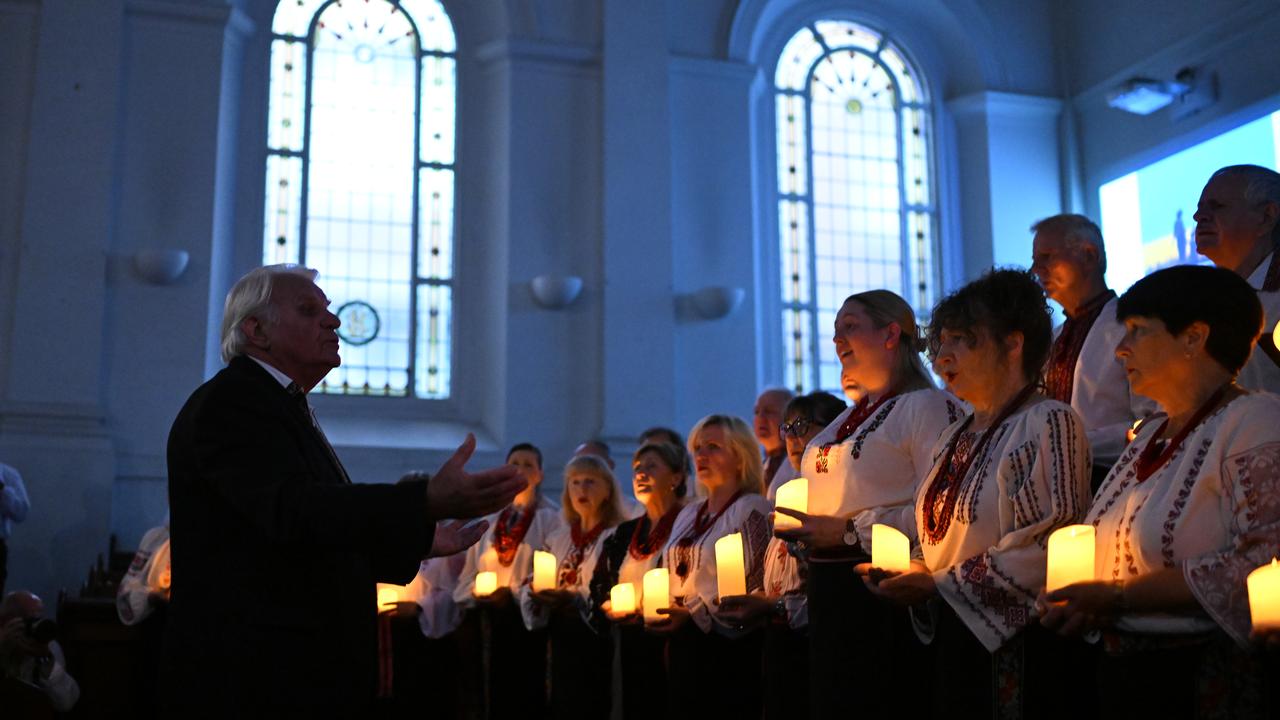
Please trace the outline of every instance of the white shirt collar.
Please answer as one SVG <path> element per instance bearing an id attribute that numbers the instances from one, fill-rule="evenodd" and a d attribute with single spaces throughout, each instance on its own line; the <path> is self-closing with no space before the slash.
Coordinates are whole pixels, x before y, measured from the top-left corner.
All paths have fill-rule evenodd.
<path id="1" fill-rule="evenodd" d="M 282 387 L 286 388 L 295 383 L 291 378 L 284 373 L 268 363 L 253 356 L 245 355 L 250 359 L 257 363 L 273 377 Z"/>
<path id="2" fill-rule="evenodd" d="M 1247 282 L 1256 290 L 1261 289 L 1264 285 L 1267 273 L 1269 269 L 1273 253 L 1268 253 L 1260 262 L 1247 279 Z"/>

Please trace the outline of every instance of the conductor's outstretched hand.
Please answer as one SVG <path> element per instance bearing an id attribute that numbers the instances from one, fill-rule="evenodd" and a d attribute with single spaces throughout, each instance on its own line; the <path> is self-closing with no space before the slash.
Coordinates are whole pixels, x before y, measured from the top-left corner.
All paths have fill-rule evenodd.
<path id="1" fill-rule="evenodd" d="M 483 516 L 501 509 L 510 504 L 516 495 L 527 486 L 527 481 L 515 466 L 507 465 L 470 474 L 463 468 L 475 450 L 475 437 L 469 432 L 466 439 L 430 480 L 427 487 L 427 513 L 430 518 L 437 520 L 448 518 L 469 519 Z"/>

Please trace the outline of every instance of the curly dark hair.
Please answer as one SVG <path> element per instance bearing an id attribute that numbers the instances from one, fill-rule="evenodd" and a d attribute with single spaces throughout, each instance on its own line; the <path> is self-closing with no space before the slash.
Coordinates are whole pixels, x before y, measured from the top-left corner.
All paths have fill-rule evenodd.
<path id="1" fill-rule="evenodd" d="M 1041 288 L 1031 272 L 1015 268 L 995 268 L 942 299 L 934 308 L 926 339 L 930 358 L 936 359 L 943 329 L 963 334 L 971 348 L 977 342 L 977 328 L 984 328 L 994 341 L 1002 345 L 1013 332 L 1020 332 L 1023 337 L 1022 372 L 1029 381 L 1038 378 L 1047 359 L 1052 341 L 1051 311 Z"/>
<path id="2" fill-rule="evenodd" d="M 1234 375 L 1244 366 L 1264 326 L 1264 313 L 1255 291 L 1245 280 L 1231 271 L 1222 268 L 1184 265 L 1159 270 L 1141 279 L 1120 297 L 1117 306 L 1117 319 L 1123 322 L 1126 318 L 1137 316 L 1159 319 L 1170 334 L 1177 335 L 1195 322 L 1205 322 L 1210 331 L 1205 343 L 1205 353 Z"/>

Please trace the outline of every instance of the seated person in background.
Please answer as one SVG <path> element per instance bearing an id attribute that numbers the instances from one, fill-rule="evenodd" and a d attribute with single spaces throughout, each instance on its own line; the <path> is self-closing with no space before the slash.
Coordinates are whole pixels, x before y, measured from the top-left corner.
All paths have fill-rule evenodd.
<path id="1" fill-rule="evenodd" d="M 51 708 L 59 713 L 69 711 L 76 703 L 80 694 L 79 686 L 66 670 L 63 652 L 55 640 L 56 626 L 51 619 L 43 618 L 43 603 L 39 597 L 27 591 L 15 591 L 6 595 L 0 603 L 0 678 L 15 680 L 40 690 L 48 698 Z"/>
<path id="2" fill-rule="evenodd" d="M 116 606 L 119 618 L 126 625 L 138 624 L 151 614 L 155 607 L 168 602 L 170 586 L 170 568 L 169 517 L 167 512 L 163 524 L 150 530 L 143 536 L 129 569 L 121 581 L 116 594 Z"/>

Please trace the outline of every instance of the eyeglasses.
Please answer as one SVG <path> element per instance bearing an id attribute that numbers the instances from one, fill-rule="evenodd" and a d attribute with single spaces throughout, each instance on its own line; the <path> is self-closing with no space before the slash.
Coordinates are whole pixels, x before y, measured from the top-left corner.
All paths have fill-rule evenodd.
<path id="1" fill-rule="evenodd" d="M 796 419 L 789 423 L 780 423 L 779 428 L 780 435 L 784 438 L 789 435 L 798 438 L 804 435 L 808 430 L 812 423 L 809 419 L 801 417 Z"/>

